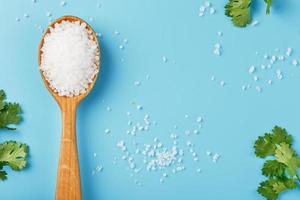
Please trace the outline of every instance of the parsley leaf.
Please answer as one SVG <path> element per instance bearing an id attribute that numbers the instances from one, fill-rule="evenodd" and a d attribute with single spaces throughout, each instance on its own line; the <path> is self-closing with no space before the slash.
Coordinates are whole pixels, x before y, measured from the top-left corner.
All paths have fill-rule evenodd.
<path id="1" fill-rule="evenodd" d="M 240 27 L 244 27 L 248 24 L 250 24 L 252 20 L 250 11 L 251 1 L 252 0 L 229 0 L 229 1 L 225 6 L 225 15 L 229 17 L 231 17 L 231 19 L 234 25 Z"/>
<path id="2" fill-rule="evenodd" d="M 298 169 L 300 166 L 300 158 L 292 147 L 293 137 L 287 133 L 286 129 L 276 126 L 271 131 L 271 133 L 267 133 L 263 136 L 259 136 L 255 143 L 254 147 L 256 156 L 261 158 L 265 158 L 268 156 L 274 156 L 276 160 L 267 160 L 264 164 L 262 170 L 262 174 L 268 178 L 268 179 L 260 183 L 257 192 L 269 200 L 277 200 L 280 193 L 284 191 L 289 189 L 293 189 L 297 187 L 296 180 L 300 181 L 300 179 L 297 173 Z"/>
<path id="3" fill-rule="evenodd" d="M 0 144 L 0 163 L 2 163 L 11 167 L 13 170 L 18 171 L 22 169 L 26 166 L 27 162 L 26 159 L 28 151 L 28 147 L 26 144 L 22 144 L 14 141 L 10 141 Z"/>
<path id="4" fill-rule="evenodd" d="M 10 103 L 5 102 L 6 96 L 4 91 L 2 90 L 0 90 L 0 128 L 3 128 L 11 130 L 16 130 L 14 129 L 16 128 L 9 126 L 13 124 L 15 125 L 20 123 L 21 119 L 21 108 L 19 104 L 17 103 Z"/>
<path id="5" fill-rule="evenodd" d="M 272 131 L 272 133 L 265 133 L 265 135 L 263 136 L 259 136 L 254 145 L 256 157 L 257 156 L 261 158 L 264 158 L 268 156 L 272 156 L 275 155 L 276 145 L 280 144 L 281 143 L 285 143 L 291 145 L 293 140 L 291 135 L 288 134 L 286 130 L 287 129 L 280 128 L 282 127 L 275 126 Z"/>
<path id="6" fill-rule="evenodd" d="M 272 177 L 276 176 L 281 177 L 284 175 L 285 169 L 285 165 L 281 163 L 276 160 L 269 160 L 265 162 L 262 169 L 262 174 L 268 177 Z"/>
<path id="7" fill-rule="evenodd" d="M 259 136 L 255 143 L 254 148 L 255 148 L 255 152 L 256 156 L 263 158 L 268 157 L 266 156 L 274 155 L 275 153 L 276 146 L 272 143 L 272 135 L 269 133 L 267 133 L 262 137 L 263 136 Z"/>
<path id="8" fill-rule="evenodd" d="M 271 179 L 261 182 L 259 188 L 258 187 L 257 192 L 266 198 L 266 199 L 271 200 L 276 200 L 278 197 L 278 193 L 276 193 L 276 192 L 273 188 L 274 180 L 272 179 Z"/>
<path id="9" fill-rule="evenodd" d="M 25 144 L 14 141 L 8 141 L 0 144 L 0 180 L 7 180 L 7 174 L 3 167 L 8 166 L 13 170 L 18 171 L 26 167 L 27 163 L 28 149 L 30 148 Z M 16 103 L 6 102 L 6 95 L 4 91 L 0 89 L 0 129 L 16 130 L 11 126 L 12 124 L 17 125 L 21 120 L 21 110 L 20 105 Z"/>
<path id="10" fill-rule="evenodd" d="M 272 4 L 272 0 L 264 0 L 267 6 L 266 9 L 266 14 L 270 14 L 270 9 Z"/>
<path id="11" fill-rule="evenodd" d="M 285 164 L 288 167 L 287 170 L 289 174 L 289 175 L 293 177 L 297 175 L 297 171 L 299 158 L 297 157 L 295 151 L 292 149 L 291 149 L 290 145 L 289 145 L 285 143 L 281 143 L 276 150 L 275 155 L 276 158 L 278 162 Z"/>

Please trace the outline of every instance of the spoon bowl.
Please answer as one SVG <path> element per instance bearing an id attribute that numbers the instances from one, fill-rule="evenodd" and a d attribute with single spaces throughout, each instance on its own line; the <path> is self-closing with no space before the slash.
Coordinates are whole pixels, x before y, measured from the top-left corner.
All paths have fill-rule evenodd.
<path id="1" fill-rule="evenodd" d="M 38 64 L 40 67 L 41 63 L 42 56 L 42 52 L 41 50 L 44 43 L 44 39 L 47 34 L 50 33 L 50 27 L 52 27 L 53 28 L 56 23 L 60 23 L 63 21 L 68 21 L 72 22 L 79 21 L 80 23 L 84 23 L 88 26 L 86 26 L 87 30 L 91 31 L 91 36 L 92 34 L 93 39 L 96 43 L 97 47 L 99 51 L 99 57 L 100 55 L 100 50 L 99 43 L 97 39 L 97 35 L 96 34 L 88 23 L 82 19 L 75 16 L 62 16 L 51 23 L 45 31 L 40 42 L 38 50 Z M 89 84 L 88 89 L 87 87 L 86 92 L 77 96 L 72 97 L 60 96 L 55 92 L 54 92 L 50 86 L 48 81 L 45 78 L 42 72 L 40 70 L 42 79 L 48 90 L 52 95 L 55 99 L 61 108 L 62 101 L 63 102 L 71 99 L 74 101 L 78 104 L 83 99 L 89 94 L 93 87 L 97 79 L 98 74 L 95 76 L 93 82 Z M 100 63 L 101 62 L 97 63 L 98 70 L 100 70 Z"/>
<path id="2" fill-rule="evenodd" d="M 56 187 L 56 194 L 55 196 L 56 200 L 80 200 L 81 198 L 80 175 L 77 149 L 76 134 L 76 112 L 78 104 L 87 96 L 92 89 L 94 85 L 97 78 L 97 73 L 93 78 L 93 80 L 88 86 L 85 93 L 72 97 L 60 96 L 51 88 L 49 83 L 44 76 L 42 71 L 40 71 L 42 79 L 48 90 L 52 95 L 57 102 L 61 110 L 62 116 L 62 135 L 61 140 L 60 155 L 58 167 Z M 100 50 L 99 45 L 96 34 L 88 23 L 81 19 L 77 17 L 73 16 L 63 16 L 51 23 L 44 33 L 39 46 L 38 55 L 38 63 L 41 67 L 42 55 L 42 48 L 44 43 L 44 39 L 47 34 L 50 33 L 50 27 L 53 28 L 56 23 L 60 23 L 63 21 L 71 21 L 69 22 L 79 21 L 81 25 L 81 23 L 85 23 L 87 30 L 91 32 L 92 39 L 94 40 L 97 46 L 98 52 L 100 57 Z M 98 72 L 100 69 L 100 58 L 97 63 Z"/>

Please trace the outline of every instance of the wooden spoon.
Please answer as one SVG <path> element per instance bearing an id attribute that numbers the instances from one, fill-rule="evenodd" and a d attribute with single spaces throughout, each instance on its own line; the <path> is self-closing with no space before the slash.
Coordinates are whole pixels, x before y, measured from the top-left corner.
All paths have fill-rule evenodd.
<path id="1" fill-rule="evenodd" d="M 93 87 L 95 82 L 97 78 L 97 74 L 94 78 L 94 82 L 90 83 L 86 93 L 74 97 L 70 97 L 60 96 L 50 88 L 48 81 L 45 78 L 41 71 L 40 71 L 43 80 L 48 90 L 52 95 L 57 102 L 61 110 L 62 114 L 62 134 L 60 154 L 58 170 L 57 177 L 56 192 L 55 196 L 56 200 L 80 200 L 81 198 L 80 176 L 78 158 L 77 152 L 76 133 L 76 110 L 78 105 L 82 99 L 86 97 Z M 43 45 L 45 35 L 50 32 L 49 27 L 54 27 L 54 24 L 62 22 L 63 20 L 68 21 L 80 21 L 80 23 L 86 23 L 87 25 L 87 29 L 91 30 L 93 39 L 96 43 L 99 51 L 99 57 L 100 55 L 100 50 L 99 45 L 96 34 L 89 25 L 83 20 L 77 17 L 73 16 L 63 16 L 50 24 L 48 28 L 45 32 L 42 38 L 39 46 L 38 57 L 38 61 L 39 67 L 41 64 L 41 56 L 42 52 L 41 49 Z M 100 69 L 100 63 L 101 62 L 97 63 L 98 69 Z"/>

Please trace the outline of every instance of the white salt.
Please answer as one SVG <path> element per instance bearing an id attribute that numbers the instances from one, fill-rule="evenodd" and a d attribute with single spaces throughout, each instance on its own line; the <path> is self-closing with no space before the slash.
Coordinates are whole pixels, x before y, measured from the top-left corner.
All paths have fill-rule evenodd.
<path id="1" fill-rule="evenodd" d="M 53 28 L 51 26 L 50 31 L 44 38 L 44 43 L 41 49 L 42 53 L 41 58 L 41 63 L 40 68 L 45 78 L 49 83 L 50 87 L 61 96 L 65 96 L 70 97 L 79 95 L 85 93 L 90 83 L 92 83 L 99 70 L 97 65 L 100 59 L 100 54 L 96 43 L 93 39 L 91 31 L 87 29 L 86 23 L 81 23 L 78 21 L 73 22 L 63 21 L 60 23 L 56 23 Z"/>

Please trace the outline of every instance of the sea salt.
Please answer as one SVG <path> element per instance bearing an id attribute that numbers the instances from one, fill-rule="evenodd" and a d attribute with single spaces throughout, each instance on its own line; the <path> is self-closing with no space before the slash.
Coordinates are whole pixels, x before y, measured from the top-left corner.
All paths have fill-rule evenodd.
<path id="1" fill-rule="evenodd" d="M 99 70 L 97 66 L 99 62 L 100 58 L 99 50 L 96 43 L 93 39 L 91 31 L 87 29 L 86 23 L 81 23 L 78 21 L 73 22 L 63 21 L 61 23 L 57 23 L 52 27 L 50 29 L 50 33 L 47 34 L 44 39 L 44 43 L 41 49 L 42 53 L 41 58 L 41 63 L 40 68 L 45 78 L 49 83 L 50 87 L 61 96 L 65 96 L 70 97 L 79 95 L 85 93 L 90 83 L 92 83 Z"/>

